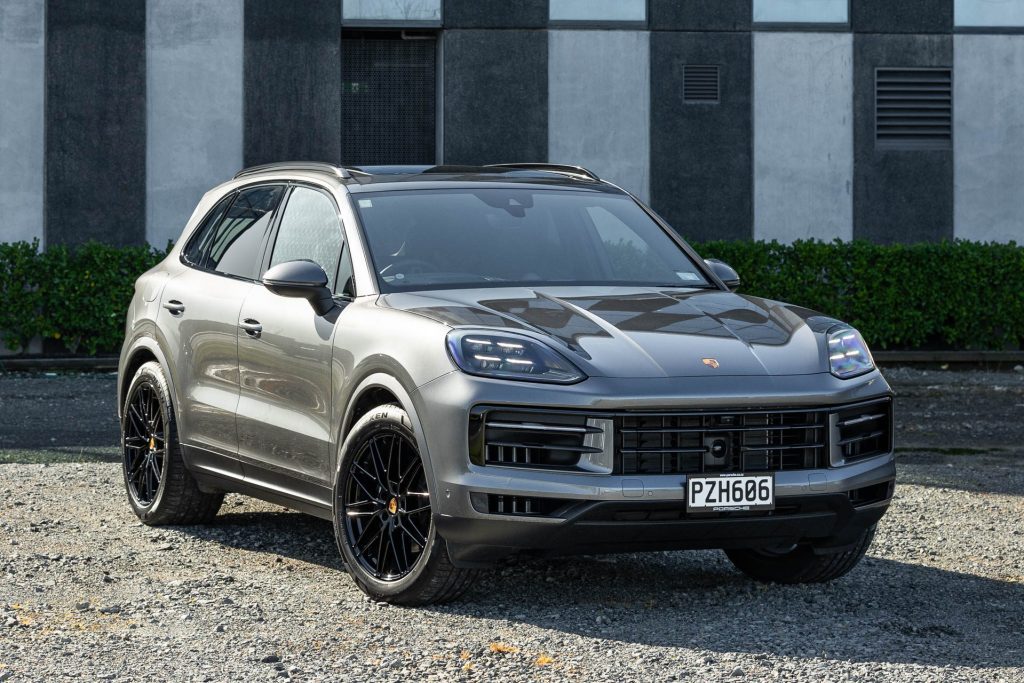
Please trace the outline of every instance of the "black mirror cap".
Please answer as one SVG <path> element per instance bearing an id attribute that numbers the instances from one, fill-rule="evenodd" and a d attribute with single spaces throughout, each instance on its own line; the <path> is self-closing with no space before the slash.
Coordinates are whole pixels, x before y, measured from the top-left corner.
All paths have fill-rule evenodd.
<path id="1" fill-rule="evenodd" d="M 264 274 L 262 282 L 267 289 L 277 295 L 290 298 L 303 298 L 309 301 L 317 315 L 323 316 L 334 307 L 333 295 L 327 287 L 328 276 L 320 265 L 310 260 L 294 260 L 281 263 L 272 267 Z"/>
<path id="2" fill-rule="evenodd" d="M 712 271 L 726 286 L 731 291 L 737 290 L 741 284 L 741 280 L 738 274 L 732 267 L 720 260 L 716 259 L 705 259 L 705 263 L 709 266 Z"/>

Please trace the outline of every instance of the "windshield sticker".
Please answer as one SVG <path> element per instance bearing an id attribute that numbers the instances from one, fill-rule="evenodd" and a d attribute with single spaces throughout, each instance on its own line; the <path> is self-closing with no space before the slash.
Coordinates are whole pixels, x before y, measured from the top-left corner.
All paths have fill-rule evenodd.
<path id="1" fill-rule="evenodd" d="M 360 208 L 372 208 L 373 204 L 371 199 L 359 199 L 358 202 Z"/>
<path id="2" fill-rule="evenodd" d="M 700 277 L 696 273 L 688 272 L 678 272 L 677 270 L 676 274 L 680 280 L 687 281 L 700 281 Z"/>

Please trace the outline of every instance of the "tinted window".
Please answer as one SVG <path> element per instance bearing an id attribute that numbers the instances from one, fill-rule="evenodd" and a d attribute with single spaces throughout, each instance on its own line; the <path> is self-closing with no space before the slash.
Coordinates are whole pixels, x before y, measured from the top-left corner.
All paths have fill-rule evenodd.
<path id="1" fill-rule="evenodd" d="M 551 0 L 549 10 L 550 19 L 556 21 L 644 21 L 646 17 L 646 0 Z"/>
<path id="2" fill-rule="evenodd" d="M 189 264 L 195 266 L 201 265 L 205 251 L 209 244 L 215 226 L 216 226 L 234 197 L 234 192 L 225 197 L 210 211 L 202 225 L 195 231 L 192 237 L 182 252 L 183 259 Z"/>
<path id="3" fill-rule="evenodd" d="M 284 262 L 295 260 L 311 260 L 320 265 L 328 275 L 328 288 L 334 290 L 343 241 L 342 229 L 337 210 L 332 200 L 322 192 L 304 187 L 296 187 L 290 194 L 281 219 L 270 263 L 271 267 Z"/>
<path id="4" fill-rule="evenodd" d="M 707 286 L 701 272 L 677 244 L 636 202 L 624 195 L 576 191 L 501 189 L 463 189 L 422 191 L 376 192 L 357 197 L 356 202 L 382 291 L 470 286 L 528 286 L 570 284 L 664 286 Z"/>
<path id="5" fill-rule="evenodd" d="M 955 14 L 955 25 L 963 27 L 1024 27 L 1024 4 L 1016 0 L 955 0 L 954 10 Z"/>
<path id="6" fill-rule="evenodd" d="M 217 228 L 203 262 L 204 267 L 222 273 L 247 278 L 255 278 L 258 265 L 257 261 L 262 240 L 283 190 L 282 186 L 264 186 L 245 190 L 239 193 Z"/>

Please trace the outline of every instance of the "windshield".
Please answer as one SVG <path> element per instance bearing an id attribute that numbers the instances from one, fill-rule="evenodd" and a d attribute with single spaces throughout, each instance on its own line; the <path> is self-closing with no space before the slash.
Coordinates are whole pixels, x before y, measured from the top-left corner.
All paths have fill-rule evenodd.
<path id="1" fill-rule="evenodd" d="M 627 196 L 584 191 L 497 189 L 448 189 L 377 192 L 355 197 L 354 203 L 359 214 L 382 292 L 489 286 L 587 285 L 708 287 L 708 283 L 697 266 L 643 209 Z"/>

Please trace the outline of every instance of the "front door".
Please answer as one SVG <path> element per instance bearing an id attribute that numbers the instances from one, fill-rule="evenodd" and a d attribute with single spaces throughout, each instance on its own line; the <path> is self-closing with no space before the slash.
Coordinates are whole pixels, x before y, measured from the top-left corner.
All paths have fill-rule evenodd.
<path id="1" fill-rule="evenodd" d="M 332 347 L 341 307 L 326 316 L 318 316 L 306 300 L 277 296 L 257 283 L 242 305 L 238 347 L 240 378 L 240 398 L 237 414 L 239 452 L 247 480 L 281 488 L 281 473 L 291 477 L 289 495 L 322 501 L 332 483 L 331 459 L 332 421 Z M 325 268 L 332 291 L 343 290 L 350 278 L 349 259 L 342 259 L 344 240 L 338 209 L 328 193 L 306 186 L 295 186 L 288 195 L 271 249 L 268 267 L 292 260 L 310 259 Z"/>
<path id="2" fill-rule="evenodd" d="M 206 217 L 182 252 L 182 260 L 188 267 L 164 286 L 159 314 L 159 328 L 168 335 L 165 347 L 176 350 L 170 361 L 179 402 L 179 435 L 192 465 L 230 476 L 240 476 L 235 413 L 239 394 L 237 347 L 238 314 L 259 269 L 262 244 L 269 235 L 270 220 L 284 190 L 282 185 L 268 185 L 244 189 L 225 196 Z"/>

